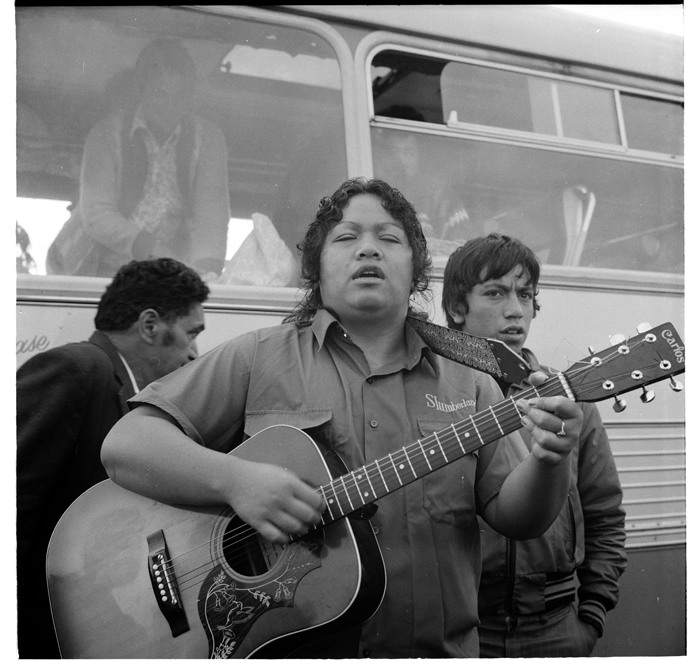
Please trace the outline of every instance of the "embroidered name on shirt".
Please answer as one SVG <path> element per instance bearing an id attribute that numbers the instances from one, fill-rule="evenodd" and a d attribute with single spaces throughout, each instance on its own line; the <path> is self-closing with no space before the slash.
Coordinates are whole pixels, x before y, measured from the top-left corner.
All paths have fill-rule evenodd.
<path id="1" fill-rule="evenodd" d="M 449 404 L 439 401 L 436 396 L 430 394 L 426 394 L 427 404 L 428 408 L 433 408 L 443 412 L 453 412 L 461 408 L 464 408 L 470 406 L 475 406 L 476 402 L 472 399 L 462 399 L 462 401 L 457 403 L 451 401 Z"/>

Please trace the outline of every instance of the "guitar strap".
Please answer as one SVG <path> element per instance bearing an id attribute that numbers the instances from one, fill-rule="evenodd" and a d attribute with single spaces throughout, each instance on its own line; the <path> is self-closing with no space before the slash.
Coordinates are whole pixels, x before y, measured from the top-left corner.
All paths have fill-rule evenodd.
<path id="1" fill-rule="evenodd" d="M 532 371 L 527 361 L 501 342 L 491 339 L 473 336 L 463 332 L 434 324 L 430 321 L 408 316 L 408 322 L 434 353 L 464 365 L 487 373 L 499 380 L 514 384 L 521 383 Z"/>

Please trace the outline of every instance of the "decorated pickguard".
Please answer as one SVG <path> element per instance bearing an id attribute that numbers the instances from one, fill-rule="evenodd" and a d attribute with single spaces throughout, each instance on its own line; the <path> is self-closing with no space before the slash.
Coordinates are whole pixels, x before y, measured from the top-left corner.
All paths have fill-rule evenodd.
<path id="1" fill-rule="evenodd" d="M 297 584 L 305 574 L 321 566 L 320 547 L 317 542 L 299 541 L 287 546 L 278 563 L 268 572 L 259 576 L 236 579 L 230 571 L 220 564 L 207 575 L 201 587 L 198 602 L 200 619 L 208 636 L 210 659 L 227 659 L 233 655 L 258 617 L 276 607 L 292 607 Z"/>

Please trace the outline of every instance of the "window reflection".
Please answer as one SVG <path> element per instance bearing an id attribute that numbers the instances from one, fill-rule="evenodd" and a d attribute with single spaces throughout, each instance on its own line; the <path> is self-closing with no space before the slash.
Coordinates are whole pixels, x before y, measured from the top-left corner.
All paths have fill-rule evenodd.
<path id="1" fill-rule="evenodd" d="M 527 148 L 512 145 L 450 138 L 375 127 L 372 131 L 373 153 L 376 175 L 395 183 L 416 206 L 423 221 L 429 245 L 435 257 L 445 256 L 469 238 L 495 231 L 519 238 L 535 250 L 542 263 L 664 272 L 683 272 L 683 171 L 676 168 Z"/>

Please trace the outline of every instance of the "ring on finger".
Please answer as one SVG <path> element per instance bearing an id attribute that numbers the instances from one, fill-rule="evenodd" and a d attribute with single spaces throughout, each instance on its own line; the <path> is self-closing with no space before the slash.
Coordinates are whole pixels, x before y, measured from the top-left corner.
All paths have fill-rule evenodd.
<path id="1" fill-rule="evenodd" d="M 566 436 L 565 427 L 565 423 L 563 420 L 561 424 L 561 429 L 555 434 L 560 437 L 564 437 Z"/>

